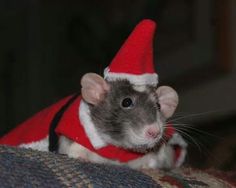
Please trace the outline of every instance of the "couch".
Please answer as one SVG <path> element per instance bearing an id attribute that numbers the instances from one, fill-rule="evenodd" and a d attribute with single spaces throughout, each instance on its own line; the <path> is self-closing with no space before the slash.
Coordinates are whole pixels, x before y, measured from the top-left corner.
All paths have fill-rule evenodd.
<path id="1" fill-rule="evenodd" d="M 184 167 L 179 169 L 175 169 L 171 171 L 149 170 L 134 170 L 127 167 L 110 165 L 94 164 L 74 159 L 68 158 L 67 156 L 46 152 L 35 151 L 30 149 L 23 149 L 4 146 L 0 146 L 0 187 L 8 188 L 9 187 L 85 187 L 104 188 L 127 187 L 150 188 L 154 187 L 161 188 L 175 187 L 182 188 L 203 188 L 207 187 L 217 188 L 236 187 L 236 173 L 230 172 L 225 172 L 217 171 L 212 169 L 202 170 L 193 169 L 188 167 Z"/>

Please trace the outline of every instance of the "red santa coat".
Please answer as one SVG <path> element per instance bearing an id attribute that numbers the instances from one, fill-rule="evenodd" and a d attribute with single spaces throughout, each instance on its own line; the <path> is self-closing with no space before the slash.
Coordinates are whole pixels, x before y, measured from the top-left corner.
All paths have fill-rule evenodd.
<path id="1" fill-rule="evenodd" d="M 86 134 L 84 127 L 81 123 L 78 113 L 78 110 L 81 104 L 81 96 L 70 96 L 63 99 L 49 107 L 41 111 L 18 126 L 0 139 L 0 144 L 14 146 L 25 145 L 39 142 L 45 139 L 49 136 L 50 126 L 55 119 L 57 119 L 55 131 L 58 136 L 62 135 L 76 142 L 85 147 L 91 151 L 103 157 L 113 160 L 117 160 L 120 162 L 126 162 L 137 159 L 143 156 L 145 154 L 141 153 L 135 152 L 111 145 L 106 145 L 101 147 L 97 147 L 92 144 L 91 140 Z M 170 139 L 175 134 L 175 130 L 171 125 L 164 134 Z M 181 157 L 182 147 L 176 147 L 175 143 L 175 161 L 178 161 Z M 60 111 L 64 108 L 62 116 L 58 119 L 56 117 Z"/>

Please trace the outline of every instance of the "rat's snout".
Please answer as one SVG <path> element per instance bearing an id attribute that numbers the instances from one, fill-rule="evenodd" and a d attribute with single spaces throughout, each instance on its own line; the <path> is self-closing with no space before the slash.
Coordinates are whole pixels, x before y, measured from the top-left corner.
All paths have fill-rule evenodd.
<path id="1" fill-rule="evenodd" d="M 146 129 L 145 134 L 146 138 L 153 139 L 155 139 L 159 136 L 161 132 L 159 127 L 155 126 L 150 126 Z"/>

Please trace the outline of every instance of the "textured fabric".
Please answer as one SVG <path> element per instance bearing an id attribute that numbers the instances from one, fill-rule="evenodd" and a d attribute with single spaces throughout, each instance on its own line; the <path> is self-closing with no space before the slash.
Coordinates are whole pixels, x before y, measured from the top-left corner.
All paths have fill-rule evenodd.
<path id="1" fill-rule="evenodd" d="M 236 172 L 225 172 L 214 170 L 215 169 L 200 170 L 189 168 L 180 168 L 182 169 L 178 169 L 171 171 L 165 171 L 147 170 L 143 170 L 143 173 L 150 176 L 151 177 L 159 184 L 164 188 L 170 188 L 174 187 L 179 188 L 235 188 L 236 186 Z"/>
<path id="2" fill-rule="evenodd" d="M 90 163 L 83 163 L 78 160 L 68 158 L 67 156 L 59 155 L 47 152 L 42 152 L 24 149 L 6 147 L 0 146 L 0 187 L 8 188 L 9 187 L 91 187 L 102 188 L 125 187 L 160 187 L 152 178 L 137 171 L 124 167 L 94 164 Z"/>
<path id="3" fill-rule="evenodd" d="M 45 152 L 42 152 L 31 150 L 0 146 L 0 187 L 8 188 L 9 187 L 79 187 L 112 188 L 117 187 L 158 188 L 170 188 L 174 187 L 179 188 L 231 188 L 236 187 L 236 173 L 227 173 L 214 170 L 207 170 L 203 171 L 187 168 L 177 169 L 173 171 L 147 170 L 137 171 L 125 167 L 106 165 L 101 165 L 82 162 L 78 160 L 71 159 L 66 156 Z"/>

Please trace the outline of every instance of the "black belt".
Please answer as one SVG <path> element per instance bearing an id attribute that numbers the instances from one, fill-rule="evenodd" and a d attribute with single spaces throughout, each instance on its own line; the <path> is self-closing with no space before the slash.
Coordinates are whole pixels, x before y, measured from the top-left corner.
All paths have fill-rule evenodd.
<path id="1" fill-rule="evenodd" d="M 76 99 L 79 95 L 80 94 L 75 94 L 64 104 L 54 116 L 50 124 L 49 131 L 49 144 L 48 148 L 50 152 L 54 152 L 57 153 L 58 151 L 58 142 L 59 138 L 55 131 L 56 128 L 63 115 L 66 110 Z"/>

